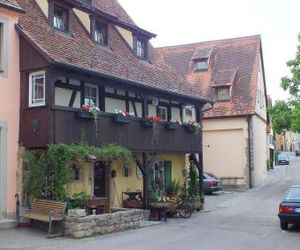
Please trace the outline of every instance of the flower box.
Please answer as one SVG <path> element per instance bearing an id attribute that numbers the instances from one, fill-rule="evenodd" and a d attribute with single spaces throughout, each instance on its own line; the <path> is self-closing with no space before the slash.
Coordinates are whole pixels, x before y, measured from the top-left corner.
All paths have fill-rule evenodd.
<path id="1" fill-rule="evenodd" d="M 186 131 L 189 132 L 195 132 L 197 129 L 195 127 L 188 125 L 186 125 L 184 126 Z"/>
<path id="2" fill-rule="evenodd" d="M 118 123 L 124 123 L 122 124 L 130 123 L 131 121 L 131 117 L 129 116 L 125 116 L 121 114 L 116 114 L 113 118 L 114 121 Z"/>
<path id="3" fill-rule="evenodd" d="M 176 122 L 169 122 L 165 123 L 165 128 L 171 130 L 175 130 L 179 128 L 180 124 Z"/>
<path id="4" fill-rule="evenodd" d="M 77 114 L 77 118 L 84 119 L 95 119 L 95 118 L 92 113 L 85 111 L 78 111 Z M 99 119 L 100 117 L 100 115 L 97 115 L 96 119 Z"/>
<path id="5" fill-rule="evenodd" d="M 149 127 L 149 128 L 153 127 L 153 122 L 148 120 L 149 119 L 142 119 L 141 123 L 143 127 Z"/>

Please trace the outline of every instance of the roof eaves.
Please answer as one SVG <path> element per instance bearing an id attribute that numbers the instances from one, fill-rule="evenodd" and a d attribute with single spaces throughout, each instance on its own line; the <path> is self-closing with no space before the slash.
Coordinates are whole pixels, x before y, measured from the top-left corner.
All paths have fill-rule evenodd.
<path id="1" fill-rule="evenodd" d="M 0 7 L 8 9 L 19 13 L 23 14 L 25 13 L 25 9 L 24 11 L 21 7 L 18 7 L 10 5 L 4 3 L 0 3 Z"/>

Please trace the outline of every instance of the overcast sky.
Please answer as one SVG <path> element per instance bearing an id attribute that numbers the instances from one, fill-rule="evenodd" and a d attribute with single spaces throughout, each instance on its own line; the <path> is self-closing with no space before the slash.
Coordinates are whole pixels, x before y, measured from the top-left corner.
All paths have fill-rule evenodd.
<path id="1" fill-rule="evenodd" d="M 138 26 L 154 33 L 158 36 L 150 41 L 156 47 L 189 43 L 219 39 L 261 34 L 262 40 L 263 52 L 268 94 L 272 96 L 273 100 L 280 99 L 285 99 L 289 96 L 279 87 L 281 77 L 289 72 L 285 62 L 294 58 L 298 42 L 296 37 L 300 31 L 300 0 L 207 0 L 209 1 L 195 0 L 118 0 L 122 5 Z"/>

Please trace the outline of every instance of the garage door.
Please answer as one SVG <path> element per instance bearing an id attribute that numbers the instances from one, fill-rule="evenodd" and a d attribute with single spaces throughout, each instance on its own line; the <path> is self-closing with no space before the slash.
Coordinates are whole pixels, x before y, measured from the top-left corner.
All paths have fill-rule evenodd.
<path id="1" fill-rule="evenodd" d="M 243 137 L 243 130 L 231 130 L 221 131 L 215 130 L 217 131 L 204 131 L 203 135 L 204 149 L 204 171 L 210 171 L 221 177 L 244 177 L 245 162 L 246 156 L 245 151 L 245 143 Z"/>

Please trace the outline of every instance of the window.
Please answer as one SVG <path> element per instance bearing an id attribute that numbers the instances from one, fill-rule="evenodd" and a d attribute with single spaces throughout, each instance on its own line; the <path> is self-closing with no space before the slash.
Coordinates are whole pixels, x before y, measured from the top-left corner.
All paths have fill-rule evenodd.
<path id="1" fill-rule="evenodd" d="M 208 69 L 208 58 L 201 60 L 195 62 L 195 71 L 202 70 L 204 70 Z"/>
<path id="2" fill-rule="evenodd" d="M 36 73 L 31 73 L 29 76 L 29 105 L 30 107 L 39 106 L 45 105 L 45 72 L 34 72 Z"/>
<path id="3" fill-rule="evenodd" d="M 54 5 L 53 16 L 53 27 L 59 30 L 63 31 L 67 31 L 68 29 L 68 11 L 60 6 Z"/>
<path id="4" fill-rule="evenodd" d="M 84 104 L 87 105 L 93 106 L 97 106 L 97 104 L 98 88 L 96 86 L 90 85 L 85 85 L 85 93 Z"/>
<path id="5" fill-rule="evenodd" d="M 217 93 L 217 100 L 221 100 L 220 101 L 224 100 L 228 100 L 230 97 L 230 89 L 228 88 L 218 88 L 216 89 Z"/>
<path id="6" fill-rule="evenodd" d="M 167 121 L 168 119 L 167 111 L 167 107 L 164 107 L 160 106 L 159 108 L 158 106 L 158 110 L 157 114 L 160 118 L 162 121 Z"/>
<path id="7" fill-rule="evenodd" d="M 97 21 L 95 23 L 94 38 L 95 42 L 100 43 L 98 44 L 107 45 L 108 43 L 108 41 L 107 36 L 108 38 L 107 31 L 107 25 L 101 23 Z"/>
<path id="8" fill-rule="evenodd" d="M 141 58 L 146 59 L 147 57 L 147 46 L 146 41 L 138 38 L 136 40 L 136 55 Z"/>

